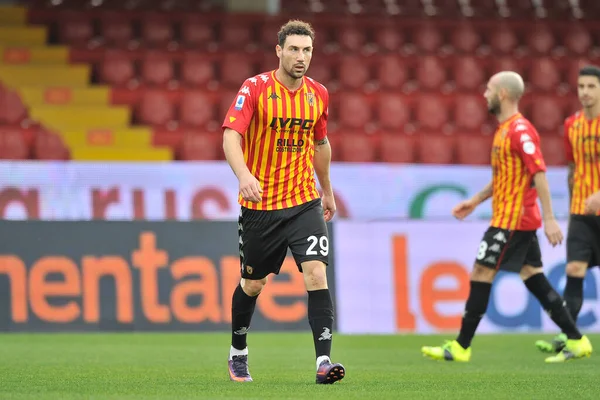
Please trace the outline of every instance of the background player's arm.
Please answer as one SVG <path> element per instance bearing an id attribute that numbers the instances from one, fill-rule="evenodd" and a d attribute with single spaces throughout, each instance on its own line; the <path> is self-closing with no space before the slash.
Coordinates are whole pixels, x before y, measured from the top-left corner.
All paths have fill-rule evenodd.
<path id="1" fill-rule="evenodd" d="M 260 202 L 262 197 L 262 189 L 257 179 L 252 175 L 245 162 L 242 147 L 242 135 L 233 129 L 225 128 L 223 138 L 223 147 L 226 159 L 239 181 L 239 191 L 244 199 L 253 202 Z"/>

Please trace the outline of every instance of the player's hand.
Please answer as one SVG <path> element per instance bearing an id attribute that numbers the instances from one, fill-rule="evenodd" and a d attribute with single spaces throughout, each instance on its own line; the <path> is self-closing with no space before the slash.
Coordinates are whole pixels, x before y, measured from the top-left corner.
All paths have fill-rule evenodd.
<path id="1" fill-rule="evenodd" d="M 239 178 L 239 191 L 242 196 L 244 200 L 256 203 L 261 202 L 262 198 L 263 191 L 258 180 L 249 172 Z"/>
<path id="2" fill-rule="evenodd" d="M 585 214 L 594 215 L 596 215 L 600 209 L 600 191 L 598 191 L 590 196 L 586 199 L 584 205 L 585 205 L 585 209 L 584 210 Z"/>
<path id="3" fill-rule="evenodd" d="M 452 209 L 452 215 L 456 218 L 460 220 L 462 220 L 472 213 L 476 207 L 478 205 L 470 199 L 469 200 L 465 200 L 461 202 Z"/>
<path id="4" fill-rule="evenodd" d="M 333 195 L 323 195 L 321 199 L 324 212 L 324 218 L 326 222 L 328 222 L 332 220 L 336 212 L 336 205 L 335 200 Z"/>
<path id="5" fill-rule="evenodd" d="M 554 247 L 562 243 L 563 239 L 563 235 L 561 230 L 556 220 L 554 218 L 544 221 L 544 232 L 550 244 Z"/>

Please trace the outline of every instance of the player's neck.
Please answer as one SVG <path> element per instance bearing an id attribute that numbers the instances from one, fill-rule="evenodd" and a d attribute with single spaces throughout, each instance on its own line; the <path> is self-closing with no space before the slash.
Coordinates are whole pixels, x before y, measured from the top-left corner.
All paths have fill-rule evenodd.
<path id="1" fill-rule="evenodd" d="M 508 120 L 518 113 L 519 113 L 518 107 L 516 105 L 514 106 L 509 106 L 498 115 L 497 118 L 500 124 L 501 124 Z"/>
<path id="2" fill-rule="evenodd" d="M 599 115 L 600 117 L 600 102 L 591 107 L 587 108 L 583 108 L 583 112 L 585 117 L 587 120 L 591 120 L 596 119 Z"/>
<path id="3" fill-rule="evenodd" d="M 275 76 L 280 83 L 284 86 L 290 91 L 296 91 L 301 87 L 303 82 L 303 78 L 294 79 L 290 76 L 282 71 L 281 68 L 278 68 L 275 73 Z"/>

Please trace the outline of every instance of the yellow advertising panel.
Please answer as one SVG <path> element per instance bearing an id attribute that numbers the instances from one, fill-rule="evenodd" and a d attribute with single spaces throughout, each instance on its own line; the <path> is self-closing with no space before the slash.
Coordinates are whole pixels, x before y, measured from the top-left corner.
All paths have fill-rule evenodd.
<path id="1" fill-rule="evenodd" d="M 24 26 L 0 26 L 0 45 L 34 46 L 41 46 L 46 44 L 47 40 L 47 31 L 45 27 L 38 26 L 34 27 Z"/>
<path id="2" fill-rule="evenodd" d="M 130 161 L 135 162 L 154 161 L 172 161 L 172 152 L 170 148 L 158 147 L 153 148 L 121 147 L 93 147 L 83 146 L 81 147 L 75 147 L 71 148 L 71 156 L 72 160 L 85 161 Z"/>
<path id="3" fill-rule="evenodd" d="M 56 86 L 84 87 L 89 85 L 90 67 L 86 65 L 0 65 L 0 81 L 9 86 L 15 88 L 25 86 L 47 86 L 51 85 Z"/>
<path id="4" fill-rule="evenodd" d="M 130 111 L 128 107 L 120 106 L 103 107 L 95 106 L 37 106 L 30 108 L 29 113 L 31 118 L 43 124 L 52 129 L 60 131 L 73 130 L 86 130 L 98 128 L 106 128 L 110 129 L 123 128 L 127 127 L 130 122 Z"/>

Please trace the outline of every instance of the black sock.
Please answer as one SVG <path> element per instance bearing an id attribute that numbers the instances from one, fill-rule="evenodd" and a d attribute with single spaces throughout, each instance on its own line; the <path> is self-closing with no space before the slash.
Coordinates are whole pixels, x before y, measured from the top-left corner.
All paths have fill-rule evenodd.
<path id="1" fill-rule="evenodd" d="M 567 276 L 567 280 L 565 289 L 564 294 L 564 299 L 571 316 L 576 323 L 577 321 L 578 315 L 581 309 L 583 301 L 583 286 L 584 278 L 575 277 Z"/>
<path id="2" fill-rule="evenodd" d="M 258 296 L 250 297 L 243 290 L 239 283 L 234 292 L 232 300 L 232 346 L 240 351 L 247 347 L 247 334 Z"/>
<path id="3" fill-rule="evenodd" d="M 487 282 L 470 281 L 470 289 L 469 296 L 467 300 L 459 334 L 456 340 L 465 349 L 469 347 L 479 324 L 486 311 L 488 305 L 492 284 Z"/>
<path id="4" fill-rule="evenodd" d="M 317 358 L 324 355 L 329 357 L 331 352 L 332 335 L 334 316 L 333 305 L 329 289 L 320 289 L 322 290 L 308 291 L 308 319 L 312 330 L 316 356 Z"/>
<path id="5" fill-rule="evenodd" d="M 546 312 L 559 328 L 566 334 L 569 339 L 580 339 L 582 336 L 579 331 L 565 304 L 565 302 L 551 285 L 543 273 L 539 273 L 530 277 L 524 282 L 527 288 L 538 300 Z"/>

